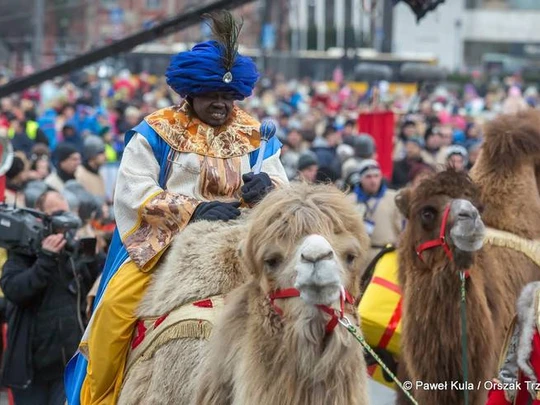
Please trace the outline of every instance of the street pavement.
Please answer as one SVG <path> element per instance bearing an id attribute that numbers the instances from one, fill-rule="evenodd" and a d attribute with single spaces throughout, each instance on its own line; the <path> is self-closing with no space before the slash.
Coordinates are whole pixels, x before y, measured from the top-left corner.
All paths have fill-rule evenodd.
<path id="1" fill-rule="evenodd" d="M 396 395 L 395 391 L 370 379 L 368 380 L 369 400 L 371 404 L 382 405 L 395 405 Z"/>

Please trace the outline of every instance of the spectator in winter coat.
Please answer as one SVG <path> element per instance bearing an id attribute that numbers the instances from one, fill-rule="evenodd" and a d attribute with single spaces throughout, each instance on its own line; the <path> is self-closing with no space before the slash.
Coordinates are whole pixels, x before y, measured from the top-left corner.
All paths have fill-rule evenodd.
<path id="1" fill-rule="evenodd" d="M 394 166 L 392 180 L 392 186 L 395 190 L 406 186 L 410 178 L 410 171 L 417 165 L 426 165 L 422 158 L 422 150 L 424 146 L 424 142 L 422 138 L 418 137 L 410 137 L 405 144 L 406 154 L 405 158 L 395 163 Z"/>
<path id="2" fill-rule="evenodd" d="M 105 145 L 99 136 L 91 135 L 84 139 L 83 156 L 83 163 L 77 169 L 75 173 L 75 177 L 80 184 L 90 193 L 105 200 L 106 196 L 105 183 L 103 177 L 100 175 L 99 170 L 106 160 L 105 153 Z"/>
<path id="3" fill-rule="evenodd" d="M 29 179 L 28 163 L 24 156 L 25 155 L 15 155 L 11 167 L 6 173 L 6 186 L 4 198 L 5 203 L 9 205 L 15 204 L 19 207 L 24 207 L 25 203 L 23 190 Z"/>
<path id="4" fill-rule="evenodd" d="M 383 179 L 380 167 L 377 161 L 370 159 L 366 159 L 360 165 L 357 174 L 357 183 L 353 190 L 353 195 L 363 216 L 364 220 L 365 228 L 370 237 L 371 243 L 371 248 L 367 258 L 366 265 L 375 257 L 378 252 L 388 244 L 396 244 L 402 228 L 403 219 L 395 203 L 396 192 L 388 188 Z"/>
<path id="5" fill-rule="evenodd" d="M 434 168 L 445 165 L 446 154 L 445 156 L 445 148 L 442 143 L 442 137 L 437 127 L 429 127 L 426 131 L 426 133 L 424 137 L 425 141 L 425 149 L 421 153 L 423 161 L 428 164 Z"/>
<path id="6" fill-rule="evenodd" d="M 322 138 L 316 138 L 311 149 L 317 157 L 319 168 L 324 169 L 323 171 L 328 174 L 331 173 L 330 177 L 336 180 L 340 177 L 341 171 L 341 165 L 337 156 L 336 148 L 341 142 L 341 133 L 329 125 L 325 130 Z"/>
<path id="7" fill-rule="evenodd" d="M 40 251 L 35 254 L 25 254 L 10 250 L 0 280 L 1 287 L 8 302 L 7 312 L 8 324 L 8 342 L 1 384 L 12 388 L 16 405 L 34 405 L 38 404 L 63 405 L 65 401 L 63 382 L 64 366 L 76 350 L 84 328 L 85 296 L 98 274 L 98 266 L 93 258 L 71 262 L 65 251 L 66 240 L 63 234 L 53 234 L 43 239 Z M 38 200 L 37 209 L 50 215 L 60 211 L 68 211 L 67 201 L 57 192 L 47 192 Z"/>
<path id="8" fill-rule="evenodd" d="M 345 180 L 353 172 L 357 169 L 360 163 L 364 160 L 369 159 L 373 159 L 375 156 L 375 144 L 372 136 L 368 134 L 361 134 L 351 139 L 351 145 L 354 150 L 354 156 L 348 159 L 343 163 L 342 168 L 342 176 Z"/>
<path id="9" fill-rule="evenodd" d="M 67 181 L 75 179 L 75 174 L 81 162 L 81 155 L 73 145 L 64 142 L 58 145 L 53 155 L 53 160 L 55 161 L 56 171 L 50 174 L 45 180 L 46 184 L 58 192 L 62 192 L 64 185 Z"/>
<path id="10" fill-rule="evenodd" d="M 82 153 L 83 141 L 81 135 L 77 133 L 76 128 L 70 124 L 66 124 L 62 129 L 63 142 L 70 144 L 80 153 Z"/>
<path id="11" fill-rule="evenodd" d="M 318 169 L 318 163 L 316 155 L 311 152 L 307 151 L 300 155 L 298 162 L 298 172 L 295 180 L 306 182 L 311 184 L 315 182 Z"/>
<path id="12" fill-rule="evenodd" d="M 468 155 L 467 150 L 463 147 L 459 145 L 452 145 L 446 149 L 446 155 L 447 167 L 452 168 L 457 171 L 467 171 L 468 159 Z"/>

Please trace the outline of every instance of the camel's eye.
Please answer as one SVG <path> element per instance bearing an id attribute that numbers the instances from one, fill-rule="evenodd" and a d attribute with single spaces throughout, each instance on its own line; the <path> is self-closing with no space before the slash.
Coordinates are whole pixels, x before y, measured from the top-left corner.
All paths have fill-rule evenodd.
<path id="1" fill-rule="evenodd" d="M 357 257 L 356 255 L 352 253 L 348 253 L 346 256 L 346 261 L 348 265 L 352 265 L 355 260 Z"/>
<path id="2" fill-rule="evenodd" d="M 420 213 L 421 219 L 424 224 L 428 224 L 432 223 L 435 219 L 437 213 L 435 209 L 432 207 L 426 207 L 422 209 Z"/>
<path id="3" fill-rule="evenodd" d="M 268 257 L 264 259 L 264 264 L 270 269 L 275 269 L 282 263 L 282 259 L 281 255 L 277 254 L 273 254 L 268 256 Z"/>

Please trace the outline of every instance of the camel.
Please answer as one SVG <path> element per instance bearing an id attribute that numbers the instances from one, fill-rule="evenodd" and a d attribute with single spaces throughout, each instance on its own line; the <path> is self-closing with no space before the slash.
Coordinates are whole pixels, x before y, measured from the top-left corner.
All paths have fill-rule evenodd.
<path id="1" fill-rule="evenodd" d="M 429 180 L 418 191 L 406 190 L 398 198 L 398 205 L 411 216 L 403 238 L 399 273 L 404 295 L 402 350 L 400 374 L 403 379 L 438 382 L 462 380 L 461 373 L 459 323 L 458 289 L 453 272 L 440 273 L 440 269 L 459 267 L 461 254 L 454 254 L 455 261 L 451 262 L 440 252 L 429 252 L 433 257 L 428 278 L 418 278 L 424 265 L 416 255 L 415 250 L 420 241 L 427 236 L 420 226 L 422 219 L 410 201 L 429 203 L 434 197 L 464 195 L 467 189 L 474 198 L 473 204 L 481 208 L 483 221 L 486 226 L 483 249 L 475 254 L 467 291 L 470 381 L 489 380 L 497 375 L 496 362 L 506 330 L 511 324 L 513 310 L 511 306 L 525 285 L 540 278 L 540 196 L 539 192 L 540 172 L 540 115 L 534 110 L 511 115 L 501 115 L 485 127 L 485 141 L 479 157 L 470 175 L 476 186 L 471 183 L 442 187 L 436 184 L 438 177 Z M 421 403 L 460 404 L 463 400 L 462 393 L 456 390 L 432 391 L 419 390 L 415 391 Z M 480 384 L 481 389 L 471 391 L 471 404 L 484 404 L 487 392 Z M 399 403 L 405 404 L 408 400 L 400 394 Z M 426 357 L 437 360 L 425 362 Z"/>
<path id="2" fill-rule="evenodd" d="M 155 327 L 153 338 L 142 340 L 148 349 L 134 357 L 130 354 L 119 404 L 215 404 L 252 403 L 294 405 L 344 404 L 367 405 L 367 374 L 362 348 L 347 331 L 337 323 L 342 305 L 348 319 L 358 326 L 352 296 L 359 296 L 361 265 L 367 251 L 369 240 L 358 212 L 335 187 L 299 184 L 270 192 L 251 212 L 237 220 L 226 223 L 200 221 L 189 225 L 171 246 L 164 265 L 155 271 L 152 284 L 139 309 L 139 316 L 150 323 L 149 331 Z M 179 311 L 186 312 L 181 320 L 156 337 L 154 333 Z M 194 313 L 190 304 L 195 301 L 198 306 Z"/>
<path id="3" fill-rule="evenodd" d="M 477 187 L 466 175 L 449 170 L 426 179 L 415 188 L 402 191 L 397 199 L 398 207 L 408 220 L 400 245 L 399 280 L 403 295 L 402 346 L 399 368 L 401 377 L 414 382 L 431 383 L 449 383 L 446 389 L 430 390 L 420 386 L 412 392 L 419 404 L 457 405 L 463 403 L 462 387 L 450 387 L 451 382 L 459 383 L 463 381 L 461 355 L 460 272 L 469 271 L 466 282 L 467 320 L 468 381 L 476 386 L 491 379 L 497 367 L 497 360 L 507 323 L 511 321 L 513 300 L 504 298 L 508 295 L 505 286 L 505 280 L 508 276 L 507 269 L 482 249 L 485 233 L 485 227 L 478 210 L 480 193 Z M 485 403 L 487 391 L 474 389 L 469 392 L 470 404 L 477 405 Z M 438 239 L 442 228 L 447 246 L 437 246 L 421 251 L 424 243 Z M 408 400 L 400 394 L 399 404 L 406 404 Z M 445 210 L 449 210 L 445 225 Z"/>

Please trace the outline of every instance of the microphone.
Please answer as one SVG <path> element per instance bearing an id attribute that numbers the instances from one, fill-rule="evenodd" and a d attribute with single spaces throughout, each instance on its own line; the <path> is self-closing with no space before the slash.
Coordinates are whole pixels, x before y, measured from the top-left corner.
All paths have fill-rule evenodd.
<path id="1" fill-rule="evenodd" d="M 253 169 L 253 174 L 259 174 L 261 171 L 264 158 L 265 151 L 268 141 L 275 135 L 277 128 L 273 120 L 265 120 L 261 123 L 260 130 L 261 140 L 258 154 L 256 163 Z"/>

